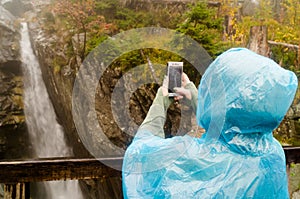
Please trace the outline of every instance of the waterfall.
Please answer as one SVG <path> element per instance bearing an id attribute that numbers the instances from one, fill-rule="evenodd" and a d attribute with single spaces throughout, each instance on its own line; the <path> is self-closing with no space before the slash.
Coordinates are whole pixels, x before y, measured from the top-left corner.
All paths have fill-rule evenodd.
<path id="1" fill-rule="evenodd" d="M 68 157 L 73 156 L 73 151 L 65 144 L 64 131 L 57 121 L 53 106 L 48 95 L 42 76 L 40 67 L 37 58 L 34 54 L 29 37 L 27 23 L 22 23 L 21 36 L 21 43 L 20 41 L 21 50 L 22 64 L 24 76 L 24 110 L 28 129 L 35 157 L 41 158 L 52 157 Z M 52 181 L 52 182 L 43 182 L 47 194 L 42 198 L 57 199 L 81 199 L 83 198 L 78 181 Z"/>

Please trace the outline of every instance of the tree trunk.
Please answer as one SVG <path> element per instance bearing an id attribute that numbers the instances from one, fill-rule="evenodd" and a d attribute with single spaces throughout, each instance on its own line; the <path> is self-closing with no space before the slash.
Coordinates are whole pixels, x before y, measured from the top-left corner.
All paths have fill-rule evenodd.
<path id="1" fill-rule="evenodd" d="M 281 10 L 281 2 L 282 4 L 281 0 L 273 0 L 272 4 L 274 5 L 273 7 L 273 11 L 275 19 L 279 22 L 281 22 L 281 15 L 280 17 L 281 13 L 280 14 Z"/>
<path id="2" fill-rule="evenodd" d="M 268 45 L 267 36 L 267 26 L 252 26 L 250 29 L 250 37 L 248 45 L 248 48 L 253 51 L 259 54 L 264 56 L 269 57 L 270 53 L 270 49 Z"/>

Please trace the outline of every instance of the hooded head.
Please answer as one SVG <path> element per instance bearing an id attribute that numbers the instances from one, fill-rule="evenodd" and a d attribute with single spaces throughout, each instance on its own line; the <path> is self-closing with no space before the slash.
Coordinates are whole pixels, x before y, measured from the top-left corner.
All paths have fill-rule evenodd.
<path id="1" fill-rule="evenodd" d="M 202 78 L 200 83 L 199 90 L 197 117 L 198 124 L 206 129 L 207 135 L 206 136 L 222 138 L 228 143 L 239 137 L 250 137 L 256 135 L 262 136 L 265 134 L 269 134 L 279 125 L 292 102 L 297 88 L 298 80 L 294 73 L 284 69 L 272 60 L 257 54 L 247 49 L 241 48 L 235 48 L 227 51 L 219 56 L 208 68 Z"/>

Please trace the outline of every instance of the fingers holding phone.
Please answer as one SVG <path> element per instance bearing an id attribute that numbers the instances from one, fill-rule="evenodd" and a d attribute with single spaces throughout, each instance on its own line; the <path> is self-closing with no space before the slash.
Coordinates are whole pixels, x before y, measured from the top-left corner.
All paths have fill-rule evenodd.
<path id="1" fill-rule="evenodd" d="M 182 87 L 184 87 L 189 83 L 190 83 L 189 77 L 188 77 L 186 73 L 183 72 L 182 75 Z"/>
<path id="2" fill-rule="evenodd" d="M 176 93 L 178 95 L 173 98 L 176 100 L 180 100 L 184 98 L 184 97 L 190 100 L 191 100 L 192 97 L 191 92 L 191 91 L 183 87 L 178 87 L 174 88 L 174 89 Z"/>
<path id="3" fill-rule="evenodd" d="M 167 82 L 168 93 L 169 97 L 174 97 L 175 100 L 179 100 L 185 98 L 191 100 L 192 96 L 191 91 L 185 88 L 188 83 L 189 85 L 190 81 L 187 75 L 183 71 L 183 62 L 168 62 L 168 68 L 167 81 L 165 77 L 164 83 L 163 85 Z"/>
<path id="4" fill-rule="evenodd" d="M 191 82 L 188 77 L 186 73 L 183 72 L 182 75 L 182 82 L 181 87 L 175 87 L 174 89 L 177 95 L 177 96 L 174 97 L 175 100 L 180 100 L 184 98 L 184 97 L 190 100 L 191 100 L 192 96 L 191 92 L 190 90 L 185 88 L 187 84 Z"/>

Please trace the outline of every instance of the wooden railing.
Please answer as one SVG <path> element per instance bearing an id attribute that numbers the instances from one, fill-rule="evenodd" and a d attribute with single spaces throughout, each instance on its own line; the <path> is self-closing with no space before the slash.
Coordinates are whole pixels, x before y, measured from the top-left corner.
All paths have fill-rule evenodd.
<path id="1" fill-rule="evenodd" d="M 120 176 L 123 158 L 121 157 L 115 157 L 113 158 L 89 159 L 60 158 L 62 159 L 43 159 L 19 161 L 12 161 L 0 162 L 0 183 L 4 183 L 4 199 L 30 199 L 30 182 L 50 181 L 61 180 L 71 180 L 107 178 L 116 176 Z M 107 165 L 111 165 L 113 168 L 106 166 Z"/>
<path id="2" fill-rule="evenodd" d="M 107 178 L 116 176 L 120 176 L 123 159 L 122 157 L 110 157 L 112 158 L 90 159 L 59 158 L 51 159 L 43 159 L 20 161 L 10 161 L 0 162 L 0 183 L 4 183 L 4 199 L 30 199 L 30 182 L 50 181 L 59 180 L 69 180 L 92 179 Z M 290 163 L 300 163 L 300 147 L 284 147 L 286 158 L 287 168 L 289 169 Z M 106 165 L 112 166 L 112 168 Z"/>

